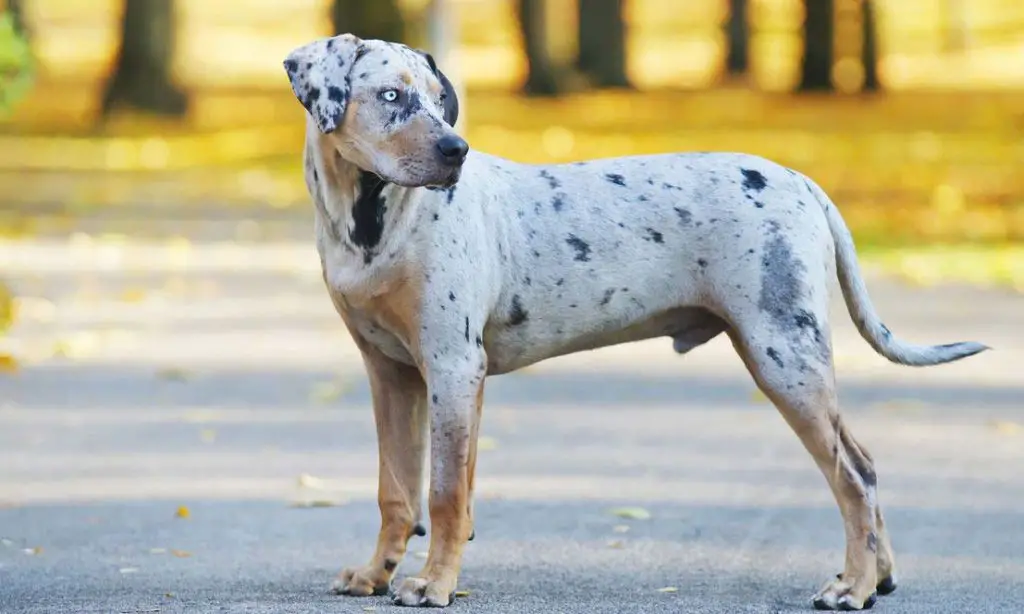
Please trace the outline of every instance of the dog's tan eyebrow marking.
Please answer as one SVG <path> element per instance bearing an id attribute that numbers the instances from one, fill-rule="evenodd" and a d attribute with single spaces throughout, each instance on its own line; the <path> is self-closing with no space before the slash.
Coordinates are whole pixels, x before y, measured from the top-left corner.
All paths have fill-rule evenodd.
<path id="1" fill-rule="evenodd" d="M 411 85 L 413 81 L 412 74 L 408 71 L 402 71 L 400 74 L 400 80 L 407 85 Z"/>

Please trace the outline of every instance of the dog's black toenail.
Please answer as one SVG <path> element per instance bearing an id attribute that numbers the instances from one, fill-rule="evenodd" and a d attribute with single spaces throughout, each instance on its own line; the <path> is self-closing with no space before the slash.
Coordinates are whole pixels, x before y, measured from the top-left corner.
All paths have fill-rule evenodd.
<path id="1" fill-rule="evenodd" d="M 475 528 L 471 533 L 468 539 L 468 541 L 473 541 L 475 537 Z"/>
<path id="2" fill-rule="evenodd" d="M 385 585 L 383 586 L 375 586 L 372 594 L 375 596 L 386 596 L 390 594 L 390 585 Z"/>
<path id="3" fill-rule="evenodd" d="M 871 609 L 875 605 L 878 596 L 877 592 L 871 594 L 865 602 L 863 608 L 864 610 Z"/>
<path id="4" fill-rule="evenodd" d="M 817 598 L 813 600 L 813 605 L 816 610 L 832 610 L 833 608 L 829 606 L 829 604 L 822 598 Z"/>
<path id="5" fill-rule="evenodd" d="M 897 583 L 892 576 L 890 576 L 880 582 L 877 586 L 877 593 L 880 595 L 888 595 L 895 591 L 897 587 Z"/>
<path id="6" fill-rule="evenodd" d="M 425 528 L 422 524 L 418 523 L 413 527 L 413 534 L 417 536 L 422 537 L 426 536 L 427 532 Z"/>

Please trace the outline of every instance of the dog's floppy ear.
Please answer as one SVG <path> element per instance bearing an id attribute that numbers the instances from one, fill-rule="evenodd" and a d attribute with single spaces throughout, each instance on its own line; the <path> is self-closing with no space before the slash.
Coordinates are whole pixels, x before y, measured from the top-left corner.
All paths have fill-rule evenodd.
<path id="1" fill-rule="evenodd" d="M 442 85 L 444 93 L 444 119 L 447 124 L 454 127 L 457 121 L 459 113 L 459 103 L 457 95 L 451 83 L 441 70 L 437 68 L 434 58 L 428 52 L 421 50 L 417 50 L 420 54 L 424 56 L 432 72 Z"/>
<path id="2" fill-rule="evenodd" d="M 345 34 L 334 37 L 318 39 L 292 50 L 283 62 L 293 93 L 314 120 L 322 133 L 329 133 L 337 129 L 342 123 L 350 94 L 349 75 L 353 65 L 359 56 L 362 41 L 354 35 Z"/>

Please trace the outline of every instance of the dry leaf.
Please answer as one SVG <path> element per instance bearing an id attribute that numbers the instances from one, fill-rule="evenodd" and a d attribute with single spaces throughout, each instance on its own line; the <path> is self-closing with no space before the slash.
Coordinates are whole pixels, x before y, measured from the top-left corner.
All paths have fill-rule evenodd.
<path id="1" fill-rule="evenodd" d="M 179 506 L 175 513 L 175 517 L 180 518 L 189 518 L 191 514 L 189 508 L 185 506 Z"/>
<path id="2" fill-rule="evenodd" d="M 483 436 L 479 436 L 477 443 L 477 451 L 487 451 L 496 449 L 498 447 L 497 440 L 491 437 Z"/>
<path id="3" fill-rule="evenodd" d="M 641 507 L 620 507 L 608 511 L 613 515 L 624 518 L 636 520 L 645 520 L 650 518 L 651 514 L 645 509 Z"/>
<path id="4" fill-rule="evenodd" d="M 13 356 L 6 353 L 0 353 L 0 372 L 9 373 L 16 373 L 19 368 L 19 361 Z"/>
<path id="5" fill-rule="evenodd" d="M 607 543 L 607 547 L 611 549 L 623 549 L 625 546 L 625 542 L 622 540 L 612 540 Z"/>
<path id="6" fill-rule="evenodd" d="M 334 507 L 342 505 L 344 502 L 322 499 L 318 499 L 316 500 L 293 502 L 290 506 L 294 508 L 313 508 Z"/>
<path id="7" fill-rule="evenodd" d="M 192 556 L 190 552 L 176 549 L 171 549 L 170 552 L 173 556 L 180 558 L 187 558 Z"/>
<path id="8" fill-rule="evenodd" d="M 321 479 L 311 475 L 303 473 L 298 476 L 298 486 L 304 488 L 321 489 L 321 490 L 325 488 L 325 483 Z"/>
<path id="9" fill-rule="evenodd" d="M 128 574 L 137 573 L 140 569 L 136 567 L 124 567 L 119 569 L 119 572 L 123 574 Z"/>
<path id="10" fill-rule="evenodd" d="M 157 371 L 157 376 L 158 378 L 170 381 L 184 381 L 188 378 L 186 372 L 180 368 L 175 368 L 165 368 Z"/>
<path id="11" fill-rule="evenodd" d="M 120 298 L 121 302 L 130 303 L 139 303 L 146 299 L 146 293 L 145 289 L 139 288 L 129 288 L 122 292 Z"/>
<path id="12" fill-rule="evenodd" d="M 164 554 L 168 551 L 164 548 L 152 548 L 148 550 L 150 554 Z"/>
<path id="13" fill-rule="evenodd" d="M 999 433 L 1005 435 L 1016 435 L 1024 433 L 1024 425 L 1013 422 L 1005 421 L 992 421 L 989 425 Z"/>
<path id="14" fill-rule="evenodd" d="M 657 589 L 658 592 L 663 593 L 674 593 L 678 592 L 678 587 L 668 586 Z"/>
<path id="15" fill-rule="evenodd" d="M 462 598 L 467 597 L 471 594 L 469 590 L 458 590 L 456 591 L 455 592 L 455 596 L 458 597 Z"/>
<path id="16" fill-rule="evenodd" d="M 372 612 L 376 611 L 376 608 L 372 606 L 367 606 L 362 608 L 362 611 L 367 612 Z"/>
<path id="17" fill-rule="evenodd" d="M 321 382 L 314 385 L 311 390 L 309 395 L 312 402 L 323 404 L 339 399 L 347 388 L 342 382 L 336 381 L 330 381 L 328 382 Z"/>
<path id="18" fill-rule="evenodd" d="M 32 548 L 27 548 L 23 549 L 23 553 L 30 555 L 39 555 L 43 553 L 43 547 L 34 547 Z"/>

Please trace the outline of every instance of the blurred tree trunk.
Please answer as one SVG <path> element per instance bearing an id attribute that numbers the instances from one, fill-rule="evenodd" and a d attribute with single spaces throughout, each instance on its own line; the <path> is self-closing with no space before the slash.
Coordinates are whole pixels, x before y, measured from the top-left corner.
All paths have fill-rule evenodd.
<path id="1" fill-rule="evenodd" d="M 524 94 L 535 96 L 556 96 L 567 89 L 564 82 L 565 72 L 558 69 L 551 55 L 548 43 L 549 33 L 544 0 L 518 0 L 518 16 L 528 67 L 528 75 L 523 87 Z"/>
<path id="2" fill-rule="evenodd" d="M 6 5 L 6 10 L 10 13 L 15 29 L 19 35 L 26 39 L 29 39 L 29 33 L 24 20 L 24 13 L 22 5 L 23 0 L 7 0 Z M 4 6 L 0 3 L 0 7 Z"/>
<path id="3" fill-rule="evenodd" d="M 728 51 L 727 58 L 727 72 L 732 75 L 744 75 L 748 69 L 748 58 L 749 34 L 747 16 L 748 0 L 730 0 L 730 13 L 727 28 Z"/>
<path id="4" fill-rule="evenodd" d="M 588 77 L 593 85 L 600 87 L 630 87 L 626 72 L 626 51 L 625 46 L 626 30 L 623 12 L 623 0 L 578 0 L 578 50 L 577 69 Z"/>
<path id="5" fill-rule="evenodd" d="M 409 32 L 397 0 L 334 0 L 331 10 L 331 18 L 335 34 L 350 33 L 364 39 L 376 39 L 406 43 L 409 44 Z"/>
<path id="6" fill-rule="evenodd" d="M 831 72 L 833 61 L 834 23 L 834 0 L 805 0 L 805 20 L 803 25 L 804 51 L 801 66 L 801 79 L 798 87 L 798 91 L 833 91 Z"/>
<path id="7" fill-rule="evenodd" d="M 881 89 L 878 77 L 877 27 L 874 0 L 862 0 L 862 24 L 863 32 L 862 63 L 864 70 L 864 76 L 863 91 L 870 92 L 875 92 Z"/>
<path id="8" fill-rule="evenodd" d="M 121 44 L 113 75 L 107 85 L 102 104 L 102 115 L 106 118 L 115 107 L 122 105 L 167 116 L 183 116 L 187 109 L 187 96 L 171 82 L 171 64 L 173 57 L 174 31 L 175 25 L 173 0 L 126 0 L 122 21 Z"/>

